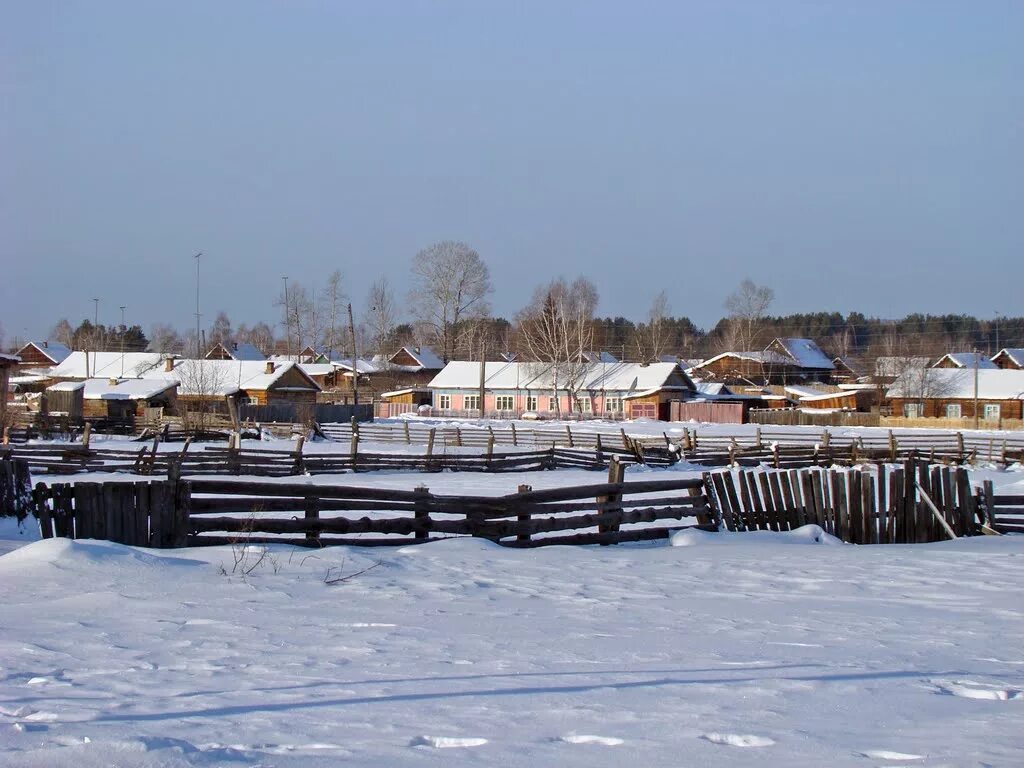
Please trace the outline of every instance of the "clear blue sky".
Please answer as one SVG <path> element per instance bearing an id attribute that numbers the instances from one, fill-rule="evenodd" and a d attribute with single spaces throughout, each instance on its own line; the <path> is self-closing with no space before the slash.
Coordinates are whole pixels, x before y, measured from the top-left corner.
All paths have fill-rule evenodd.
<path id="1" fill-rule="evenodd" d="M 204 250 L 203 303 L 207 321 L 221 308 L 236 322 L 273 321 L 282 274 L 311 286 L 341 268 L 358 312 L 371 282 L 385 271 L 402 295 L 415 251 L 439 239 L 464 239 L 478 250 L 493 270 L 495 313 L 512 316 L 542 280 L 585 273 L 599 286 L 601 314 L 643 317 L 655 292 L 667 288 L 673 311 L 710 326 L 723 312 L 723 299 L 745 275 L 776 290 L 775 312 L 855 309 L 887 318 L 914 311 L 1020 315 L 1024 254 L 1024 2 L 666 2 L 662 3 L 324 2 L 5 2 L 0 4 L 0 317 L 8 336 L 41 336 L 58 317 L 92 317 L 92 296 L 101 297 L 101 321 L 116 323 L 123 303 L 132 322 L 194 323 L 194 251 Z"/>

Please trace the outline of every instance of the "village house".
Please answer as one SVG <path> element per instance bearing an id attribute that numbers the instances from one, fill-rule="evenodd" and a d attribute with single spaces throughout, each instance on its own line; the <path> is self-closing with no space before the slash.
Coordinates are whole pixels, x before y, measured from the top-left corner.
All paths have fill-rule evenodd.
<path id="1" fill-rule="evenodd" d="M 971 352 L 961 352 L 957 353 L 948 353 L 935 362 L 932 367 L 937 368 L 960 369 L 972 369 L 976 367 L 982 369 L 994 369 L 998 367 L 995 363 L 980 354 Z"/>
<path id="2" fill-rule="evenodd" d="M 102 419 L 132 422 L 136 419 L 176 412 L 178 382 L 160 379 L 119 379 L 113 378 L 60 382 L 47 388 L 39 406 L 40 410 L 50 415 L 64 415 L 75 421 Z M 151 413 L 153 409 L 159 409 L 156 414 Z"/>
<path id="3" fill-rule="evenodd" d="M 691 374 L 706 381 L 719 381 L 729 383 L 745 383 L 752 386 L 781 385 L 792 383 L 823 382 L 831 381 L 835 371 L 835 364 L 812 340 L 799 338 L 776 338 L 762 351 L 727 351 L 708 359 L 690 369 Z"/>
<path id="4" fill-rule="evenodd" d="M 65 345 L 55 341 L 29 342 L 15 353 L 21 360 L 19 368 L 22 372 L 35 373 L 37 369 L 48 369 L 63 362 L 73 351 Z"/>
<path id="5" fill-rule="evenodd" d="M 265 360 L 266 356 L 253 345 L 248 343 L 242 343 L 234 342 L 226 345 L 218 342 L 212 346 L 205 356 L 205 359 L 216 360 L 235 360 L 258 361 Z"/>
<path id="6" fill-rule="evenodd" d="M 1004 348 L 991 358 L 992 363 L 997 367 L 1001 369 L 1024 370 L 1024 348 Z"/>
<path id="7" fill-rule="evenodd" d="M 558 414 L 564 417 L 669 419 L 669 402 L 693 393 L 696 387 L 678 365 L 670 363 L 591 363 L 580 366 L 570 387 L 566 380 L 571 374 L 551 364 L 496 361 L 482 364 L 478 362 L 452 361 L 427 385 L 433 393 L 432 414 L 462 416 L 492 415 L 502 418 L 513 418 L 528 412 L 550 418 Z M 481 365 L 484 365 L 483 402 L 481 410 Z"/>
<path id="8" fill-rule="evenodd" d="M 314 406 L 320 388 L 296 363 L 272 361 L 196 360 L 166 358 L 161 369 L 145 373 L 142 377 L 170 379 L 179 382 L 178 397 L 187 403 L 202 400 L 223 402 L 227 396 L 232 396 L 242 404 L 257 405 L 291 404 L 298 406 Z"/>
<path id="9" fill-rule="evenodd" d="M 922 373 L 912 371 L 900 376 L 888 389 L 887 394 L 893 415 L 910 418 L 975 419 L 975 399 L 978 405 L 977 417 L 988 427 L 1001 427 L 1006 420 L 1021 420 L 1024 401 L 1024 370 L 928 368 Z"/>

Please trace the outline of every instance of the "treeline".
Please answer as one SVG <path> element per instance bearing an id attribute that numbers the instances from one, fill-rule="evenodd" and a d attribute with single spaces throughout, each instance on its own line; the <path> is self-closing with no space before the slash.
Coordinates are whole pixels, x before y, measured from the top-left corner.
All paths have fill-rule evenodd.
<path id="1" fill-rule="evenodd" d="M 496 359 L 501 355 L 554 362 L 570 367 L 593 351 L 608 351 L 621 360 L 644 362 L 668 357 L 704 358 L 726 351 L 761 351 L 776 337 L 811 338 L 832 356 L 938 356 L 947 352 L 979 351 L 990 356 L 1002 347 L 1024 347 L 1024 317 L 998 317 L 988 321 L 965 315 L 909 315 L 896 321 L 868 317 L 861 313 L 826 312 L 771 315 L 774 291 L 745 278 L 724 301 L 725 316 L 710 329 L 700 328 L 686 316 L 673 314 L 667 291 L 658 292 L 647 309 L 638 307 L 634 317 L 600 317 L 598 289 L 586 276 L 558 277 L 536 286 L 529 303 L 511 317 L 494 317 L 489 299 L 494 290 L 484 258 L 464 242 L 444 241 L 428 246 L 411 259 L 412 289 L 403 297 L 396 296 L 385 275 L 374 282 L 360 307 L 351 301 L 341 271 L 300 281 L 283 277 L 280 294 L 267 303 L 267 321 L 235 326 L 224 311 L 198 328 L 178 329 L 165 323 L 152 325 L 145 334 L 138 325 L 109 327 L 84 320 L 75 327 L 66 319 L 55 324 L 49 338 L 76 349 L 137 351 L 141 349 L 187 355 L 202 354 L 215 344 L 249 343 L 265 354 L 298 354 L 308 346 L 335 359 L 388 355 L 406 345 L 430 347 L 443 361 Z M 8 348 L 19 348 L 17 338 Z"/>

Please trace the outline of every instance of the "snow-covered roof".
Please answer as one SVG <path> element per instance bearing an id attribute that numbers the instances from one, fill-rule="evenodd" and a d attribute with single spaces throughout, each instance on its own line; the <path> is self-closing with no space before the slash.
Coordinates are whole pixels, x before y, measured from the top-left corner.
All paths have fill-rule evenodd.
<path id="1" fill-rule="evenodd" d="M 75 351 L 59 364 L 51 368 L 50 375 L 55 378 L 82 379 L 96 377 L 139 377 L 156 368 L 163 369 L 163 353 L 139 352 L 93 352 Z"/>
<path id="2" fill-rule="evenodd" d="M 1001 355 L 1005 355 L 1018 366 L 1024 367 L 1024 348 L 1002 348 L 992 359 L 994 360 Z"/>
<path id="3" fill-rule="evenodd" d="M 33 347 L 56 364 L 62 362 L 71 354 L 72 350 L 67 346 L 59 342 L 47 340 L 46 341 L 30 342 L 25 345 L 19 352 L 25 351 L 28 347 Z"/>
<path id="4" fill-rule="evenodd" d="M 989 359 L 981 355 L 977 355 L 972 352 L 960 352 L 956 353 L 948 353 L 938 360 L 933 367 L 939 367 L 944 361 L 948 360 L 954 365 L 959 368 L 967 368 L 994 369 L 998 367 Z"/>
<path id="5" fill-rule="evenodd" d="M 261 391 L 269 389 L 292 368 L 302 369 L 294 362 L 275 362 L 273 372 L 267 373 L 267 361 L 203 360 L 175 360 L 173 370 L 165 373 L 162 368 L 152 374 L 153 378 L 170 378 L 182 383 L 179 392 L 183 395 L 226 395 L 241 391 Z M 320 388 L 306 376 L 310 386 L 303 388 L 315 391 Z"/>
<path id="6" fill-rule="evenodd" d="M 335 372 L 335 366 L 330 363 L 299 363 L 299 368 L 309 376 L 325 376 Z"/>
<path id="7" fill-rule="evenodd" d="M 796 363 L 800 368 L 827 370 L 834 370 L 835 366 L 832 361 L 813 340 L 804 338 L 778 338 L 773 343 L 779 345 Z"/>
<path id="8" fill-rule="evenodd" d="M 219 349 L 223 351 L 228 357 L 234 360 L 245 360 L 254 361 L 267 359 L 265 355 L 256 347 L 250 343 L 229 343 L 231 344 L 217 343 L 207 354 L 208 359 Z"/>
<path id="9" fill-rule="evenodd" d="M 838 398 L 855 396 L 855 391 L 825 391 L 810 387 L 794 386 L 790 385 L 784 387 L 785 394 L 802 403 L 833 399 Z"/>
<path id="10" fill-rule="evenodd" d="M 388 367 L 388 365 L 361 358 L 357 358 L 356 363 L 356 370 L 361 374 L 370 374 L 377 373 Z M 330 364 L 335 368 L 339 368 L 345 371 L 351 372 L 352 368 L 352 359 L 345 360 L 332 360 Z M 405 368 L 401 366 L 389 366 L 392 368 Z"/>
<path id="11" fill-rule="evenodd" d="M 117 379 L 91 378 L 84 381 L 60 382 L 46 389 L 51 392 L 84 390 L 83 397 L 90 400 L 98 399 L 105 400 L 148 400 L 168 390 L 178 386 L 178 382 L 164 379 Z"/>
<path id="12" fill-rule="evenodd" d="M 7 363 L 16 363 L 20 362 L 21 358 L 17 355 L 12 354 L 0 353 L 0 361 Z"/>
<path id="13" fill-rule="evenodd" d="M 606 351 L 586 351 L 582 353 L 583 359 L 589 363 L 615 363 L 619 362 L 615 356 Z M 675 360 L 670 361 L 675 363 Z"/>
<path id="14" fill-rule="evenodd" d="M 591 363 L 583 366 L 579 374 L 579 390 L 605 390 L 618 391 L 657 390 L 673 384 L 672 377 L 676 375 L 686 389 L 692 385 L 676 364 L 656 363 L 648 365 L 618 362 L 613 364 Z M 496 361 L 485 363 L 485 388 L 493 390 L 551 390 L 557 372 L 560 390 L 565 388 L 566 371 L 555 371 L 550 364 Z M 452 361 L 427 385 L 433 389 L 471 389 L 479 387 L 480 362 Z"/>
<path id="15" fill-rule="evenodd" d="M 737 359 L 755 362 L 770 365 L 792 365 L 794 360 L 778 352 L 764 351 L 729 351 L 721 353 L 705 360 L 693 367 L 693 371 L 698 371 L 721 359 L 732 357 Z"/>
<path id="16" fill-rule="evenodd" d="M 419 347 L 411 347 L 407 346 L 392 355 L 392 359 L 403 351 L 417 361 L 420 368 L 430 370 L 440 370 L 445 366 L 440 357 L 434 353 L 432 349 L 423 346 Z"/>
<path id="17" fill-rule="evenodd" d="M 928 368 L 923 371 L 910 371 L 900 376 L 887 390 L 887 397 L 904 399 L 929 398 L 958 399 L 973 399 L 975 390 L 975 369 Z M 1007 400 L 1024 399 L 1024 370 L 977 369 L 977 390 L 979 399 L 992 400 Z"/>
<path id="18" fill-rule="evenodd" d="M 731 390 L 724 383 L 712 382 L 696 382 L 696 391 L 701 394 L 706 395 L 715 395 L 730 394 Z"/>
<path id="19" fill-rule="evenodd" d="M 431 390 L 425 387 L 411 387 L 380 393 L 379 397 L 384 398 L 396 397 L 407 394 L 422 393 L 429 393 Z"/>

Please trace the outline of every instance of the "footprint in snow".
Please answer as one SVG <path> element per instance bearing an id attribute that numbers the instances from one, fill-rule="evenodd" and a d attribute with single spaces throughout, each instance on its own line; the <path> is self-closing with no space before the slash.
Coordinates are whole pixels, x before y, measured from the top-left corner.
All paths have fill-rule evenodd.
<path id="1" fill-rule="evenodd" d="M 717 733 L 714 732 L 703 734 L 701 738 L 716 744 L 747 748 L 752 747 L 767 747 L 776 743 L 773 739 L 766 737 L 748 734 L 739 734 Z"/>
<path id="2" fill-rule="evenodd" d="M 1024 700 L 1024 691 L 1004 688 L 996 685 L 992 685 L 970 681 L 958 681 L 937 685 L 936 689 L 938 693 L 971 699 L 996 701 Z"/>
<path id="3" fill-rule="evenodd" d="M 487 743 L 487 739 L 482 738 L 462 737 L 452 737 L 421 735 L 412 740 L 410 746 L 417 747 L 423 746 L 437 748 L 460 748 L 480 746 Z"/>
<path id="4" fill-rule="evenodd" d="M 564 742 L 574 744 L 595 744 L 605 746 L 616 746 L 624 744 L 624 740 L 620 738 L 595 735 L 581 734 L 570 733 L 559 738 L 558 740 Z"/>
<path id="5" fill-rule="evenodd" d="M 915 760 L 919 760 L 924 759 L 924 756 L 910 753 L 904 753 L 888 750 L 868 750 L 859 754 L 874 759 L 894 761 Z"/>

